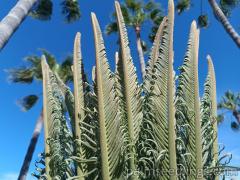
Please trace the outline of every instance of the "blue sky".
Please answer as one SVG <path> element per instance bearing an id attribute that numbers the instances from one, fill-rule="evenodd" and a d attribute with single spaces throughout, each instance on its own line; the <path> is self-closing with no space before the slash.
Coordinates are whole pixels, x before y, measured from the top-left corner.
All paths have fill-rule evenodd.
<path id="1" fill-rule="evenodd" d="M 7 75 L 4 70 L 14 67 L 18 67 L 24 65 L 23 58 L 28 55 L 39 54 L 38 48 L 44 48 L 51 52 L 60 61 L 72 52 L 74 36 L 78 31 L 82 33 L 82 50 L 86 72 L 91 75 L 91 68 L 94 64 L 94 44 L 90 16 L 90 12 L 95 12 L 99 20 L 102 30 L 109 21 L 111 13 L 113 10 L 114 0 L 108 0 L 101 1 L 97 0 L 91 0 L 89 1 L 80 1 L 82 16 L 80 20 L 72 24 L 68 25 L 64 23 L 60 12 L 59 5 L 55 2 L 54 13 L 51 21 L 43 22 L 28 17 L 19 28 L 0 54 L 0 80 L 1 84 L 0 93 L 0 115 L 1 113 L 0 140 L 2 145 L 0 149 L 0 180 L 6 180 L 16 179 L 16 175 L 19 171 L 21 165 L 30 139 L 35 122 L 39 115 L 41 108 L 41 100 L 30 112 L 22 112 L 16 104 L 17 99 L 29 94 L 38 93 L 40 94 L 42 90 L 41 83 L 37 82 L 31 85 L 22 85 L 12 84 L 7 81 Z M 233 91 L 240 91 L 240 83 L 238 78 L 240 74 L 240 55 L 239 50 L 226 33 L 221 25 L 215 19 L 206 1 L 204 7 L 204 12 L 208 14 L 210 19 L 210 24 L 209 28 L 201 30 L 200 37 L 199 68 L 199 75 L 201 88 L 200 93 L 203 89 L 203 85 L 207 71 L 207 66 L 206 55 L 209 54 L 212 56 L 216 71 L 218 99 L 222 96 L 225 91 L 229 89 Z M 175 22 L 174 40 L 175 70 L 182 64 L 187 42 L 190 25 L 192 20 L 197 18 L 200 12 L 199 4 L 195 4 L 188 12 L 180 16 L 176 15 Z M 226 152 L 233 153 L 232 165 L 240 165 L 240 152 L 239 133 L 233 132 L 230 128 L 231 117 L 228 117 L 226 122 L 219 126 L 219 143 L 226 145 Z M 113 66 L 114 60 L 114 54 L 117 49 L 116 42 L 117 37 L 114 35 L 104 37 L 109 61 Z M 9 1 L 0 1 L 0 20 L 5 15 L 16 2 L 15 0 Z M 134 61 L 138 69 L 140 67 L 138 63 L 135 45 L 133 29 L 129 33 Z M 233 12 L 231 21 L 235 27 L 239 30 L 240 22 L 240 17 L 239 8 Z M 41 135 L 34 157 L 36 159 L 38 153 L 42 152 L 43 148 L 43 138 Z M 143 28 L 143 38 L 146 38 L 151 25 L 145 24 Z M 155 0 L 162 4 L 163 9 L 167 10 L 167 5 L 166 0 Z M 30 172 L 34 172 L 34 165 L 32 162 Z"/>

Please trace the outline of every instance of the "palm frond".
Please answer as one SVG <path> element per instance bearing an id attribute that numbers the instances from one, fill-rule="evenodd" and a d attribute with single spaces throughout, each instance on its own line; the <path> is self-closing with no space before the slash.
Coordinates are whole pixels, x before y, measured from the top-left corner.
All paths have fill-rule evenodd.
<path id="1" fill-rule="evenodd" d="M 73 134 L 75 131 L 75 118 L 74 109 L 75 111 L 74 106 L 74 97 L 73 93 L 72 93 L 70 88 L 64 83 L 58 75 L 59 74 L 55 74 L 57 82 L 62 94 L 62 96 L 64 99 L 64 104 L 66 107 L 68 114 L 69 112 L 70 119 L 72 121 L 70 121 Z"/>
<path id="2" fill-rule="evenodd" d="M 200 107 L 199 96 L 198 73 L 198 55 L 199 31 L 196 26 L 195 20 L 192 24 L 190 33 L 189 38 L 187 51 L 184 60 L 184 62 L 180 69 L 179 84 L 177 88 L 177 100 L 176 104 L 177 110 L 176 114 L 178 126 L 179 128 L 178 133 L 180 134 L 184 132 L 186 139 L 183 139 L 183 141 L 186 146 L 186 151 L 183 153 L 188 153 L 191 155 L 187 157 L 188 171 L 191 170 L 192 173 L 187 173 L 186 175 L 195 179 L 199 170 L 202 170 L 203 167 L 202 162 L 202 143 L 201 128 Z M 183 126 L 188 123 L 188 126 Z"/>
<path id="3" fill-rule="evenodd" d="M 56 77 L 45 62 L 44 66 L 46 75 L 46 83 L 49 88 L 45 89 L 47 97 L 47 109 L 43 111 L 46 112 L 48 118 L 44 122 L 47 128 L 46 130 L 49 137 L 44 139 L 47 141 L 49 152 L 46 156 L 48 156 L 48 161 L 46 161 L 46 167 L 49 167 L 49 176 L 52 178 L 58 178 L 63 179 L 68 178 L 74 175 L 74 169 L 70 168 L 73 162 L 70 158 L 72 156 L 73 150 L 72 134 L 68 127 L 66 123 L 66 118 L 64 114 L 64 110 L 62 104 L 63 99 L 62 94 L 58 85 Z M 46 153 L 46 148 L 45 151 Z"/>
<path id="4" fill-rule="evenodd" d="M 113 33 L 116 33 L 118 31 L 117 27 L 117 23 L 116 22 L 112 22 L 106 26 L 105 32 L 108 36 L 109 35 Z"/>
<path id="5" fill-rule="evenodd" d="M 212 102 L 211 101 L 212 117 L 212 122 L 214 130 L 214 139 L 215 139 L 213 147 L 214 159 L 216 162 L 218 159 L 218 147 L 217 132 L 218 134 L 217 125 L 217 107 L 216 90 L 216 83 L 215 72 L 212 60 L 210 56 L 207 56 L 208 61 L 209 75 L 210 82 L 209 82 L 211 87 L 210 98 Z"/>
<path id="6" fill-rule="evenodd" d="M 122 71 L 123 73 L 121 77 L 122 77 L 122 87 L 125 107 L 127 120 L 125 121 L 129 138 L 131 145 L 129 149 L 129 164 L 131 171 L 136 171 L 135 153 L 134 146 L 138 140 L 139 137 L 140 127 L 142 119 L 142 113 L 141 106 L 142 102 L 141 97 L 141 91 L 139 87 L 137 79 L 136 70 L 133 64 L 132 58 L 130 53 L 128 37 L 127 36 L 127 31 L 125 26 L 123 17 L 121 11 L 120 4 L 117 2 L 115 2 L 116 11 L 117 15 L 117 20 L 120 38 L 120 50 L 121 48 L 120 58 L 122 65 Z"/>
<path id="7" fill-rule="evenodd" d="M 75 127 L 75 138 L 77 139 L 76 150 L 75 150 L 78 157 L 85 159 L 85 156 L 80 144 L 78 143 L 81 143 L 81 133 L 82 135 L 81 129 L 82 123 L 85 117 L 85 113 L 84 108 L 85 108 L 84 95 L 84 89 L 82 60 L 80 41 L 81 36 L 78 32 L 75 38 L 73 58 L 74 64 L 73 62 L 74 82 L 74 87 L 75 107 L 75 118 L 74 116 L 75 121 L 74 125 Z M 78 164 L 77 171 L 77 172 L 79 176 L 83 176 L 84 170 L 84 166 L 83 168 L 82 164 Z"/>
<path id="8" fill-rule="evenodd" d="M 71 56 L 67 56 L 69 57 L 65 57 L 67 58 L 62 62 L 57 71 L 57 73 L 63 82 L 68 83 L 73 81 L 73 75 L 71 67 L 72 67 L 73 63 L 73 57 Z"/>
<path id="9" fill-rule="evenodd" d="M 45 173 L 47 178 L 49 178 L 50 177 L 49 172 L 49 160 L 50 148 L 48 143 L 47 142 L 48 137 L 49 139 L 48 124 L 49 117 L 50 115 L 48 109 L 49 105 L 48 100 L 48 92 L 50 88 L 49 79 L 49 71 L 48 71 L 46 59 L 44 55 L 41 58 L 42 75 L 43 77 L 43 110 L 44 128 L 44 138 L 45 152 L 44 150 L 45 156 Z"/>
<path id="10" fill-rule="evenodd" d="M 230 17 L 233 9 L 239 5 L 240 1 L 238 0 L 220 0 L 220 7 L 224 14 L 228 17 Z"/>
<path id="11" fill-rule="evenodd" d="M 9 79 L 10 82 L 16 83 L 31 84 L 33 82 L 34 78 L 33 73 L 34 75 L 34 72 L 32 68 L 22 67 L 24 68 L 11 69 L 7 70 L 7 72 L 9 75 L 8 79 Z"/>
<path id="12" fill-rule="evenodd" d="M 36 19 L 43 20 L 50 20 L 51 18 L 53 8 L 53 4 L 51 0 L 39 0 L 35 6 L 30 13 L 30 16 Z"/>
<path id="13" fill-rule="evenodd" d="M 65 16 L 65 18 L 66 22 L 70 23 L 75 21 L 79 19 L 81 15 L 79 5 L 78 0 L 63 0 L 62 4 L 61 2 L 62 8 L 62 12 Z"/>
<path id="14" fill-rule="evenodd" d="M 27 111 L 31 109 L 37 102 L 38 100 L 38 96 L 33 94 L 26 96 L 23 98 L 17 101 L 17 104 L 21 107 L 23 111 Z"/>
<path id="15" fill-rule="evenodd" d="M 73 152 L 73 141 L 72 134 L 69 129 L 66 123 L 66 118 L 64 114 L 64 110 L 62 106 L 62 102 L 63 98 L 62 98 L 59 86 L 58 86 L 56 78 L 54 74 L 50 71 L 50 81 L 52 89 L 48 92 L 49 104 L 49 111 L 51 112 L 51 116 L 49 121 L 49 137 L 48 141 L 50 149 L 50 156 L 49 165 L 50 169 L 49 173 L 50 175 L 53 179 L 58 178 L 63 179 L 68 178 L 74 175 L 74 169 L 69 168 L 73 165 L 73 161 L 69 158 L 72 156 Z"/>
<path id="16" fill-rule="evenodd" d="M 178 12 L 178 14 L 180 14 L 185 11 L 189 9 L 191 4 L 191 1 L 189 0 L 178 0 L 176 7 L 176 8 Z"/>
<path id="17" fill-rule="evenodd" d="M 150 67 L 150 72 L 154 67 L 154 65 L 159 57 L 160 50 L 159 49 L 160 45 L 162 44 L 162 40 L 164 31 L 164 27 L 168 26 L 167 25 L 166 22 L 167 24 L 167 17 L 165 17 L 160 25 L 158 29 L 155 37 L 153 43 L 152 48 L 148 62 L 148 64 L 149 68 L 147 69 L 148 71 Z"/>
<path id="18" fill-rule="evenodd" d="M 153 1 L 152 0 L 148 2 L 147 2 L 144 7 L 145 10 L 147 11 L 151 11 L 153 9 L 157 8 L 157 4 Z"/>
<path id="19" fill-rule="evenodd" d="M 207 56 L 208 62 L 208 74 L 204 87 L 204 93 L 203 97 L 201 101 L 202 123 L 202 128 L 203 150 L 203 162 L 204 170 L 213 168 L 218 166 L 218 150 L 217 129 L 217 113 L 216 92 L 216 85 L 215 74 L 212 62 L 210 56 Z M 205 178 L 209 179 L 218 179 L 218 178 L 214 173 L 216 172 L 205 172 Z M 216 171 L 215 168 L 214 171 Z"/>
<path id="20" fill-rule="evenodd" d="M 106 55 L 104 44 L 101 31 L 95 14 L 92 13 L 92 21 L 94 32 L 95 41 L 96 57 L 96 72 L 97 94 L 98 103 L 99 123 L 99 136 L 100 140 L 101 160 L 101 173 L 102 179 L 110 180 L 118 177 L 115 171 L 118 171 L 122 145 L 123 141 L 121 139 L 120 114 L 118 110 L 118 100 L 114 86 L 114 79 L 107 60 Z"/>
<path id="21" fill-rule="evenodd" d="M 175 120 L 174 113 L 175 115 L 174 102 L 174 84 L 173 61 L 173 35 L 174 13 L 174 8 L 173 1 L 169 1 L 169 10 L 168 15 L 160 26 L 158 31 L 150 57 L 146 79 L 144 83 L 146 91 L 147 96 L 146 103 L 148 104 L 147 111 L 148 117 L 153 130 L 153 134 L 154 140 L 156 144 L 154 158 L 156 162 L 157 166 L 156 168 L 162 172 L 168 172 L 169 169 L 177 169 L 176 160 L 175 139 L 176 141 L 175 126 Z M 176 172 L 172 173 L 163 173 L 161 178 L 166 179 L 176 179 Z"/>

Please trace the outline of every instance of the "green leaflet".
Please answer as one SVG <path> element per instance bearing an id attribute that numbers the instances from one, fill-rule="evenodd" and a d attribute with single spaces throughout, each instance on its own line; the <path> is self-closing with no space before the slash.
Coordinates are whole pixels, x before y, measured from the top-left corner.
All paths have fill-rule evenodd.
<path id="1" fill-rule="evenodd" d="M 96 77 L 97 91 L 98 109 L 99 117 L 98 115 L 99 127 L 99 136 L 101 156 L 101 173 L 102 179 L 107 180 L 114 179 L 112 178 L 117 178 L 116 171 L 118 170 L 121 152 L 122 145 L 123 143 L 121 134 L 120 119 L 120 114 L 118 110 L 119 103 L 118 102 L 118 97 L 116 96 L 116 92 L 114 88 L 114 79 L 108 63 L 107 61 L 105 49 L 103 40 L 100 28 L 97 20 L 95 14 L 92 13 L 92 22 L 94 31 L 96 55 Z"/>

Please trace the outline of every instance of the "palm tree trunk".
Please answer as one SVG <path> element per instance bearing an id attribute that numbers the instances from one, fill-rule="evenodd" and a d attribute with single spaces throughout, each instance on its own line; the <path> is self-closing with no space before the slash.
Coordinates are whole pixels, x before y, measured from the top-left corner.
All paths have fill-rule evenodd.
<path id="1" fill-rule="evenodd" d="M 29 145 L 28 148 L 26 155 L 19 174 L 18 180 L 26 180 L 27 175 L 32 158 L 37 142 L 43 125 L 43 111 L 41 111 L 41 113 L 36 123 L 31 140 Z"/>
<path id="2" fill-rule="evenodd" d="M 208 0 L 208 1 L 212 8 L 214 12 L 214 13 L 218 19 L 222 24 L 226 31 L 230 36 L 239 48 L 240 48 L 240 37 L 239 35 L 235 30 L 230 23 L 227 18 L 222 11 L 221 8 L 220 8 L 215 0 Z"/>
<path id="3" fill-rule="evenodd" d="M 143 51 L 142 46 L 140 35 L 140 26 L 137 26 L 135 29 L 136 34 L 137 38 L 136 36 L 137 49 L 139 57 L 141 69 L 141 74 L 143 79 L 146 73 L 145 70 L 145 64 L 144 55 Z"/>
<path id="4" fill-rule="evenodd" d="M 0 50 L 1 50 L 9 39 L 20 25 L 25 18 L 26 17 L 33 6 L 37 1 L 38 0 L 19 0 L 16 4 L 10 11 L 2 20 L 0 23 Z"/>

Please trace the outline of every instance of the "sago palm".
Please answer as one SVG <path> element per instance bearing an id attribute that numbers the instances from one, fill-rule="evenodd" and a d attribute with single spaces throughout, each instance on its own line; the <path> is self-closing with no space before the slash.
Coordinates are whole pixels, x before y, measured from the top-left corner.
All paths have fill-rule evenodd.
<path id="1" fill-rule="evenodd" d="M 162 12 L 158 4 L 152 0 L 147 3 L 142 2 L 144 1 L 136 0 L 124 0 L 121 6 L 122 13 L 125 21 L 126 27 L 132 28 L 134 31 L 136 35 L 136 39 L 137 49 L 139 57 L 141 68 L 141 73 L 143 78 L 145 75 L 145 65 L 144 54 L 143 50 L 146 46 L 145 42 L 141 39 L 141 34 L 143 26 L 144 23 L 149 22 L 152 24 L 152 30 L 149 36 L 150 40 L 153 41 L 157 30 L 161 22 L 163 17 Z M 116 19 L 116 12 L 112 14 L 114 21 L 107 25 L 106 28 L 106 32 L 108 35 L 115 32 L 115 33 L 118 31 Z"/>
<path id="2" fill-rule="evenodd" d="M 138 81 L 129 46 L 126 27 L 119 2 L 115 2 L 117 22 L 120 42 L 120 51 L 116 53 L 116 67 L 114 72 L 110 70 L 102 35 L 96 15 L 92 12 L 92 20 L 95 43 L 96 66 L 92 74 L 93 84 L 88 83 L 85 77 L 80 44 L 80 32 L 76 36 L 74 46 L 74 62 L 73 66 L 74 84 L 74 94 L 49 67 L 44 56 L 42 57 L 44 112 L 45 150 L 37 163 L 38 167 L 35 176 L 41 179 L 82 179 L 86 180 L 99 179 L 107 180 L 116 179 L 161 179 L 165 180 L 188 179 L 209 180 L 218 179 L 218 173 L 226 167 L 220 162 L 217 138 L 216 113 L 216 88 L 214 68 L 210 57 L 208 57 L 209 67 L 203 98 L 199 99 L 198 68 L 198 60 L 199 32 L 195 22 L 192 23 L 187 50 L 177 83 L 175 88 L 175 74 L 173 68 L 173 43 L 174 9 L 173 0 L 170 0 L 168 15 L 161 24 L 156 34 L 146 70 L 146 75 L 141 86 Z"/>
<path id="3" fill-rule="evenodd" d="M 28 64 L 26 67 L 16 68 L 8 70 L 10 81 L 14 83 L 28 84 L 32 84 L 35 81 L 42 81 L 41 60 L 41 58 L 37 56 L 33 55 L 34 56 L 29 56 L 25 58 Z M 36 122 L 35 128 L 34 128 L 32 137 L 27 150 L 24 161 L 21 168 L 18 179 L 22 180 L 26 179 L 26 178 L 35 148 L 40 134 L 42 129 L 43 121 L 43 115 L 42 110 Z M 54 72 L 58 73 L 61 78 L 65 83 L 72 82 L 72 73 L 71 69 L 72 61 L 72 57 L 67 57 L 61 64 L 57 64 L 57 62 L 54 56 L 53 56 L 49 53 L 43 49 L 43 53 L 46 57 L 47 61 L 50 66 L 50 67 Z M 18 103 L 24 111 L 28 111 L 29 110 L 35 105 L 39 98 L 37 94 L 31 94 L 27 96 L 18 101 Z"/>

